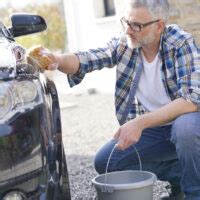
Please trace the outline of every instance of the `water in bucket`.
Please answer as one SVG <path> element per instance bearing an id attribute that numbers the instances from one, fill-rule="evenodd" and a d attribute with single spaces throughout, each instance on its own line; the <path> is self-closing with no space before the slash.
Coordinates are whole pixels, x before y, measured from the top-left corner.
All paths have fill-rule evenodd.
<path id="1" fill-rule="evenodd" d="M 92 179 L 92 182 L 95 187 L 97 192 L 98 200 L 153 200 L 153 184 L 155 183 L 156 179 L 156 175 L 150 172 L 139 170 L 119 171 L 107 173 L 108 164 L 113 152 L 116 147 L 116 145 L 111 152 L 108 161 L 105 174 L 99 175 Z M 136 149 L 135 149 L 139 159 L 140 165 L 140 169 L 141 167 L 141 162 L 140 157 Z"/>

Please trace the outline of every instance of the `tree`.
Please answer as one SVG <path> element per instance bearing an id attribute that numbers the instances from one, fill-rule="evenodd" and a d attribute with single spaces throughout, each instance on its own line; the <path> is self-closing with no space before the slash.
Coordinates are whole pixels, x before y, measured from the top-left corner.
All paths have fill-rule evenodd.
<path id="1" fill-rule="evenodd" d="M 63 12 L 58 4 L 42 4 L 38 5 L 29 5 L 20 10 L 18 9 L 5 9 L 5 8 L 0 10 L 1 14 L 2 21 L 6 22 L 7 24 L 8 20 L 8 17 L 11 13 L 16 12 L 24 12 L 36 14 L 40 15 L 46 20 L 47 24 L 47 30 L 41 33 L 30 35 L 24 37 L 20 37 L 16 39 L 18 43 L 23 45 L 24 47 L 28 48 L 34 45 L 42 45 L 52 50 L 59 50 L 64 51 L 66 47 L 66 34 L 65 21 Z"/>

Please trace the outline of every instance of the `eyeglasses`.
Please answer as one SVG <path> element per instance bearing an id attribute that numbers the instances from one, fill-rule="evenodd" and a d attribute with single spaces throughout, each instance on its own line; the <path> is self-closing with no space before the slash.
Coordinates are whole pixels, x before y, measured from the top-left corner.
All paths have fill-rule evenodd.
<path id="1" fill-rule="evenodd" d="M 159 21 L 159 19 L 157 20 L 151 21 L 146 23 L 132 22 L 131 22 L 126 19 L 124 18 L 126 17 L 122 17 L 120 20 L 123 28 L 125 31 L 128 27 L 128 26 L 130 27 L 132 31 L 136 32 L 140 32 L 142 29 L 143 28 Z"/>

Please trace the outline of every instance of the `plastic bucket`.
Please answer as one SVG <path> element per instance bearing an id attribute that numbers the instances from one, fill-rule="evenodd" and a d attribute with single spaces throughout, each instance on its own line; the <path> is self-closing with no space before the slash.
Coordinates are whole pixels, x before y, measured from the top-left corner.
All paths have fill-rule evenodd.
<path id="1" fill-rule="evenodd" d="M 153 200 L 153 185 L 156 180 L 156 175 L 150 172 L 144 171 L 137 171 L 134 170 L 130 171 L 120 171 L 112 172 L 96 176 L 92 181 L 92 182 L 95 187 L 97 192 L 98 200 Z M 105 184 L 105 180 L 106 178 L 106 182 Z"/>

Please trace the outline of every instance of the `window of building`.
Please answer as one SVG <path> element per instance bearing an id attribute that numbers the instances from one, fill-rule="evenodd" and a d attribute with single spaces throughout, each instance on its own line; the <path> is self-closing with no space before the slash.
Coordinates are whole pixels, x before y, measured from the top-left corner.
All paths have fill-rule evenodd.
<path id="1" fill-rule="evenodd" d="M 110 16 L 115 15 L 115 11 L 114 0 L 104 0 L 105 14 L 105 16 Z"/>

